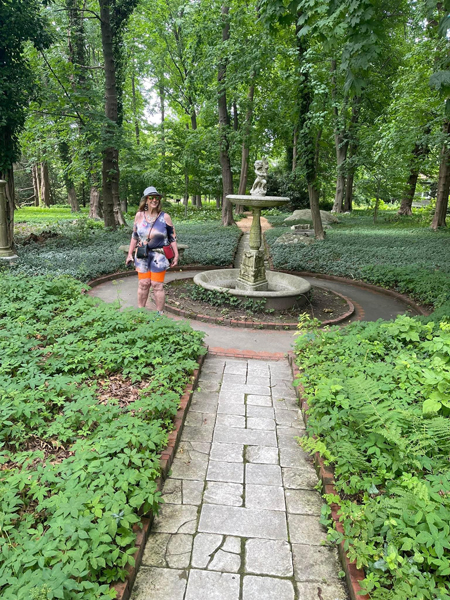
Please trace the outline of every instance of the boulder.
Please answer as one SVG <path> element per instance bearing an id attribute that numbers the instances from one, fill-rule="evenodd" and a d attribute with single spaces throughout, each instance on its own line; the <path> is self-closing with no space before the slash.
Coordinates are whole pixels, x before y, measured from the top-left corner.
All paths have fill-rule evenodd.
<path id="1" fill-rule="evenodd" d="M 287 222 L 297 220 L 302 220 L 312 222 L 311 209 L 303 209 L 301 210 L 295 210 L 291 216 L 288 217 L 283 221 Z M 329 212 L 320 210 L 320 212 L 323 224 L 340 223 L 337 217 Z"/>

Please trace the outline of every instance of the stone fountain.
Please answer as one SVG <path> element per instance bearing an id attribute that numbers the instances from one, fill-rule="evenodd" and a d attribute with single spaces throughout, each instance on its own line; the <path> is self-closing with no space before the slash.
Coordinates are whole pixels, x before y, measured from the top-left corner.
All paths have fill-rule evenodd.
<path id="1" fill-rule="evenodd" d="M 262 209 L 281 206 L 289 202 L 289 198 L 284 197 L 266 196 L 268 162 L 266 158 L 255 162 L 255 168 L 256 178 L 249 195 L 228 195 L 227 198 L 234 204 L 251 208 L 253 215 L 253 219 L 250 231 L 249 249 L 245 252 L 239 269 L 214 270 L 200 273 L 194 277 L 194 283 L 206 289 L 227 292 L 232 295 L 253 298 L 259 300 L 265 299 L 267 309 L 283 310 L 296 306 L 300 306 L 306 302 L 308 293 L 311 288 L 310 283 L 299 277 L 288 274 L 271 271 L 266 271 L 264 261 L 264 252 L 261 248 L 262 240 L 262 234 L 260 218 Z"/>

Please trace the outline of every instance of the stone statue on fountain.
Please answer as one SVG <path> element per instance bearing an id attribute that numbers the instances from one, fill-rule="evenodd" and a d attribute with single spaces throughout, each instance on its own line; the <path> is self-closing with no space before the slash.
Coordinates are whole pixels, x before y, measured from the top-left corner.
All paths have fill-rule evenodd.
<path id="1" fill-rule="evenodd" d="M 269 164 L 267 158 L 265 157 L 261 160 L 256 160 L 254 164 L 256 177 L 255 181 L 250 191 L 250 196 L 265 196 L 267 191 L 267 176 Z"/>

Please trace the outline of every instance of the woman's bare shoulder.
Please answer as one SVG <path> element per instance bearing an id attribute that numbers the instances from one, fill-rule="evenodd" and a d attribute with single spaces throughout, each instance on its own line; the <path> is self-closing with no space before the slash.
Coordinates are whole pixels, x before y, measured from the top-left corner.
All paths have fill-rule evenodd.
<path id="1" fill-rule="evenodd" d="M 164 213 L 165 220 L 166 222 L 169 226 L 173 226 L 172 220 L 169 214 L 168 213 Z"/>

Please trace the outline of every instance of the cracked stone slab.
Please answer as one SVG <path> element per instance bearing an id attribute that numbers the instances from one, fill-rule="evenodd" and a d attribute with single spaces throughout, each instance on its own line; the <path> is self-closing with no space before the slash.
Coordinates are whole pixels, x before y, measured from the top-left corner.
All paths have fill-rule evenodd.
<path id="1" fill-rule="evenodd" d="M 233 443 L 246 445 L 265 446 L 277 447 L 277 442 L 275 432 L 269 431 L 263 431 L 223 427 L 217 426 L 214 432 L 214 442 L 229 443 Z"/>
<path id="2" fill-rule="evenodd" d="M 199 531 L 209 533 L 215 533 L 243 537 L 253 537 L 273 539 L 282 539 L 287 540 L 287 535 L 286 518 L 285 513 L 280 511 L 258 510 L 234 507 L 204 504 L 202 508 L 198 529 Z"/>
<path id="3" fill-rule="evenodd" d="M 185 426 L 191 426 L 214 425 L 216 417 L 216 412 L 212 413 L 188 412 L 185 422 Z"/>
<path id="4" fill-rule="evenodd" d="M 286 490 L 286 498 L 287 512 L 295 514 L 314 515 L 320 516 L 323 503 L 322 499 L 318 493 L 314 491 L 304 490 Z"/>
<path id="5" fill-rule="evenodd" d="M 245 396 L 244 392 L 237 390 L 233 391 L 221 391 L 219 395 L 219 404 L 223 405 L 232 404 L 245 404 Z"/>
<path id="6" fill-rule="evenodd" d="M 294 566 L 294 576 L 297 581 L 306 582 L 310 582 L 315 581 L 325 583 L 329 583 L 339 579 L 338 574 L 341 569 L 338 556 L 337 549 L 324 546 L 314 546 L 294 544 L 292 546 Z"/>
<path id="7" fill-rule="evenodd" d="M 282 577 L 291 577 L 293 574 L 293 567 L 291 550 L 289 542 L 281 540 L 251 539 L 246 541 L 245 548 L 245 571 L 248 573 L 253 573 L 277 576 Z"/>
<path id="8" fill-rule="evenodd" d="M 216 424 L 220 426 L 226 426 L 234 428 L 245 428 L 245 417 L 243 416 L 232 414 L 218 414 Z M 237 405 L 240 407 L 242 405 Z"/>
<path id="9" fill-rule="evenodd" d="M 186 570 L 159 568 L 152 567 L 152 568 L 140 568 L 131 594 L 131 600 L 147 600 L 150 598 L 158 598 L 158 600 L 183 600 L 186 588 L 188 575 Z"/>
<path id="10" fill-rule="evenodd" d="M 182 534 L 175 534 L 155 533 L 150 535 L 146 545 L 143 557 L 143 564 L 149 566 L 175 568 L 181 569 L 189 566 L 191 556 L 192 544 L 192 535 Z"/>
<path id="11" fill-rule="evenodd" d="M 278 448 L 263 446 L 247 446 L 245 449 L 245 455 L 247 463 L 272 464 L 278 464 L 279 460 L 278 453 Z"/>
<path id="12" fill-rule="evenodd" d="M 195 480 L 184 480 L 182 486 L 182 492 L 183 504 L 196 505 L 200 505 L 202 502 L 202 498 L 204 486 L 204 482 L 203 479 L 199 481 Z"/>
<path id="13" fill-rule="evenodd" d="M 189 441 L 210 442 L 212 441 L 214 426 L 213 424 L 203 424 L 200 426 L 184 426 L 181 439 L 183 441 Z"/>
<path id="14" fill-rule="evenodd" d="M 257 374 L 249 373 L 247 376 L 247 385 L 261 387 L 261 386 L 270 387 L 270 376 L 267 374 L 266 376 Z"/>
<path id="15" fill-rule="evenodd" d="M 198 412 L 205 413 L 209 413 L 214 412 L 217 408 L 218 403 L 218 399 L 214 401 L 212 400 L 200 399 L 202 400 L 193 400 L 190 405 L 189 409 L 189 413 Z"/>
<path id="16" fill-rule="evenodd" d="M 170 478 L 165 481 L 162 494 L 162 499 L 165 503 L 174 504 L 182 504 L 182 481 L 180 480 Z"/>
<path id="17" fill-rule="evenodd" d="M 229 462 L 215 461 L 210 461 L 206 478 L 209 481 L 218 481 L 234 483 L 242 483 L 244 475 L 244 468 L 243 464 Z"/>
<path id="18" fill-rule="evenodd" d="M 251 405 L 247 405 L 246 410 L 247 417 L 266 418 L 270 419 L 274 419 L 274 410 L 272 407 L 260 406 Z"/>
<path id="19" fill-rule="evenodd" d="M 251 417 L 247 417 L 247 429 L 266 430 L 270 430 L 275 431 L 275 421 L 269 418 Z"/>
<path id="20" fill-rule="evenodd" d="M 247 374 L 247 363 L 227 363 L 225 367 L 225 369 L 224 374 L 245 375 Z"/>
<path id="21" fill-rule="evenodd" d="M 304 425 L 303 421 L 299 417 L 298 410 L 283 410 L 275 407 L 275 417 L 277 425 L 282 426 L 292 427 L 296 429 L 303 429 Z"/>
<path id="22" fill-rule="evenodd" d="M 318 478 L 315 470 L 312 465 L 308 464 L 305 468 L 283 468 L 282 471 L 283 484 L 286 489 L 308 489 L 306 490 L 314 489 L 318 482 Z"/>
<path id="23" fill-rule="evenodd" d="M 251 463 L 246 465 L 246 483 L 251 484 L 271 486 L 282 486 L 281 468 L 278 465 L 256 464 Z"/>
<path id="24" fill-rule="evenodd" d="M 248 575 L 244 577 L 243 584 L 243 600 L 256 600 L 267 599 L 288 600 L 294 600 L 295 596 L 294 588 L 292 582 L 288 580 L 277 579 L 269 577 L 261 577 Z M 303 600 L 302 596 L 299 597 Z"/>
<path id="25" fill-rule="evenodd" d="M 283 467 L 301 467 L 302 465 L 309 464 L 311 460 L 310 456 L 300 447 L 294 448 L 286 448 L 280 447 L 280 465 Z"/>
<path id="26" fill-rule="evenodd" d="M 221 547 L 223 540 L 223 535 L 200 533 L 195 536 L 193 545 L 192 564 L 193 567 L 203 569 L 207 567 L 216 551 Z"/>
<path id="27" fill-rule="evenodd" d="M 268 395 L 257 395 L 249 394 L 247 397 L 247 405 L 259 406 L 266 407 L 271 407 L 272 405 L 272 400 L 270 396 Z"/>
<path id="28" fill-rule="evenodd" d="M 206 461 L 208 460 L 210 449 L 211 444 L 206 442 L 193 442 L 185 441 L 180 443 L 175 457 L 187 461 L 195 459 Z"/>
<path id="29" fill-rule="evenodd" d="M 270 386 L 250 385 L 224 382 L 221 388 L 221 392 L 231 392 L 235 391 L 249 395 L 254 395 L 271 396 Z"/>
<path id="30" fill-rule="evenodd" d="M 244 446 L 241 444 L 236 444 L 218 443 L 214 442 L 211 447 L 210 460 L 215 460 L 227 462 L 232 462 L 243 463 L 243 450 Z"/>
<path id="31" fill-rule="evenodd" d="M 224 573 L 213 571 L 204 571 L 192 569 L 190 572 L 185 600 L 239 600 L 240 578 L 238 574 Z"/>
<path id="32" fill-rule="evenodd" d="M 204 480 L 207 471 L 208 461 L 195 459 L 187 460 L 175 458 L 171 466 L 172 477 L 181 479 L 192 480 Z"/>
<path id="33" fill-rule="evenodd" d="M 300 438 L 306 435 L 306 431 L 302 429 L 296 430 L 294 435 L 290 434 L 286 434 L 283 429 L 279 429 L 277 433 L 278 443 L 279 448 L 299 449 L 300 447 L 298 442 L 296 438 Z"/>
<path id="34" fill-rule="evenodd" d="M 217 405 L 219 398 L 219 393 L 217 392 L 204 391 L 196 390 L 193 394 L 191 402 L 191 405 L 197 402 L 208 402 Z M 204 412 L 210 412 L 209 410 Z"/>
<path id="35" fill-rule="evenodd" d="M 319 519 L 315 516 L 288 514 L 289 531 L 291 543 L 295 543 L 309 545 L 322 545 L 322 543 L 326 541 L 326 530 L 319 524 Z"/>
<path id="36" fill-rule="evenodd" d="M 209 481 L 204 494 L 204 502 L 210 504 L 216 504 L 230 506 L 242 506 L 243 502 L 243 485 L 236 483 L 227 483 L 223 482 Z"/>
<path id="37" fill-rule="evenodd" d="M 174 505 L 166 504 L 161 507 L 159 513 L 155 518 L 153 526 L 153 532 L 172 533 L 195 533 L 197 521 L 197 506 L 185 505 Z"/>
<path id="38" fill-rule="evenodd" d="M 236 573 L 240 571 L 241 565 L 241 558 L 238 554 L 232 553 L 227 552 L 222 549 L 219 549 L 212 560 L 208 567 L 208 570 L 227 572 Z"/>
<path id="39" fill-rule="evenodd" d="M 321 584 L 323 583 L 305 583 L 297 583 L 298 597 L 302 600 L 321 600 L 348 600 L 348 596 L 346 588 L 343 583 Z"/>
<path id="40" fill-rule="evenodd" d="M 260 509 L 284 511 L 286 510 L 284 494 L 284 491 L 282 487 L 278 487 L 272 486 L 247 484 L 245 487 L 245 507 L 253 509 Z"/>
<path id="41" fill-rule="evenodd" d="M 218 415 L 232 415 L 245 416 L 246 410 L 245 404 L 241 403 L 232 403 L 221 401 L 218 405 L 217 411 Z"/>
<path id="42" fill-rule="evenodd" d="M 247 374 L 246 372 L 238 373 L 232 373 L 228 372 L 225 368 L 225 370 L 222 381 L 222 387 L 224 383 L 236 383 L 240 385 L 242 384 L 242 385 L 246 384 Z"/>

